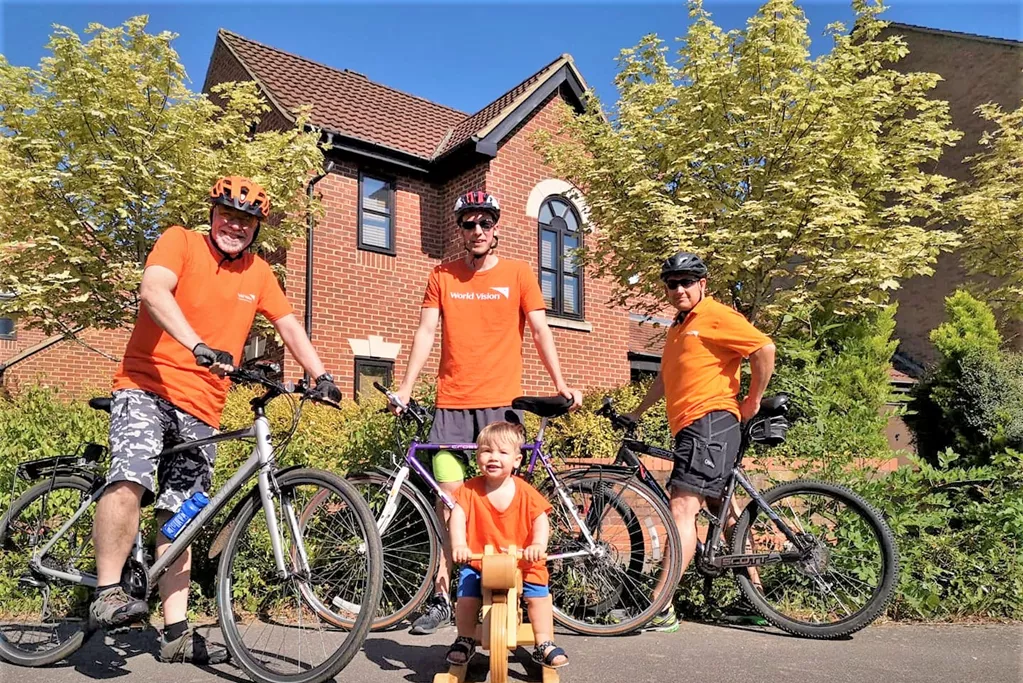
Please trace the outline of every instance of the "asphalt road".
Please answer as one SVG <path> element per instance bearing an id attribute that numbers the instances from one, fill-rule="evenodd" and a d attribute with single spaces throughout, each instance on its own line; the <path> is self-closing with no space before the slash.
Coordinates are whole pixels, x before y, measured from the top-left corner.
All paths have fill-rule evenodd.
<path id="1" fill-rule="evenodd" d="M 716 626 L 687 623 L 674 634 L 651 633 L 610 639 L 558 634 L 558 642 L 568 651 L 572 664 L 561 672 L 563 682 L 621 681 L 631 683 L 662 683 L 680 681 L 708 681 L 717 683 L 1023 683 L 1023 625 L 952 626 L 948 625 L 884 625 L 871 627 L 847 640 L 824 642 L 794 638 L 766 628 Z M 81 683 L 93 680 L 125 680 L 152 683 L 242 683 L 248 680 L 241 671 L 230 665 L 202 669 L 188 665 L 159 663 L 155 658 L 156 634 L 151 629 L 95 638 L 69 662 L 45 669 L 22 669 L 0 662 L 0 683 Z M 351 664 L 336 678 L 337 682 L 429 682 L 443 667 L 444 653 L 455 635 L 452 627 L 431 636 L 410 636 L 405 630 L 373 634 Z M 482 653 L 474 659 L 469 679 L 482 682 L 487 676 L 488 658 Z M 530 681 L 521 660 L 511 664 L 510 681 Z M 210 635 L 219 638 L 215 629 Z"/>

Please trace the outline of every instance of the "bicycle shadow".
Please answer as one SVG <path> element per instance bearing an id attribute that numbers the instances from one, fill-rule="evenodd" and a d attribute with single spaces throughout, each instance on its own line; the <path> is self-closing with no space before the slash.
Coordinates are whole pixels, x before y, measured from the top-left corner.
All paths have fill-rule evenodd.
<path id="1" fill-rule="evenodd" d="M 421 645 L 403 643 L 372 635 L 363 644 L 363 652 L 367 659 L 372 662 L 382 671 L 405 672 L 403 678 L 411 683 L 432 683 L 435 674 L 449 671 L 445 658 L 449 646 L 443 644 Z M 522 667 L 510 668 L 508 674 L 509 680 L 529 681 L 536 679 L 535 673 L 528 668 L 532 664 L 527 651 L 519 647 L 516 652 L 510 654 L 510 660 L 518 662 Z M 470 662 L 465 679 L 467 683 L 481 683 L 487 680 L 489 675 L 489 655 L 484 652 L 478 652 Z"/>

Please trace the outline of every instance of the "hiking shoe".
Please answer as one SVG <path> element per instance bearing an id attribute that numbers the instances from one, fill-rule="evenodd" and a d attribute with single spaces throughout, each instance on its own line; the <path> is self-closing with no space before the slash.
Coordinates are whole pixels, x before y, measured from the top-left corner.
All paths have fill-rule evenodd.
<path id="1" fill-rule="evenodd" d="M 666 632 L 671 633 L 679 630 L 680 624 L 674 610 L 673 605 L 669 605 L 668 607 L 650 620 L 643 630 L 647 631 Z"/>
<path id="2" fill-rule="evenodd" d="M 449 624 L 452 618 L 451 606 L 446 596 L 436 594 L 428 601 L 426 611 L 414 622 L 410 633 L 417 635 L 424 635 L 433 634 L 440 627 Z"/>
<path id="3" fill-rule="evenodd" d="M 219 664 L 227 662 L 231 657 L 225 647 L 212 643 L 189 627 L 179 638 L 169 641 L 162 635 L 160 641 L 161 646 L 158 658 L 160 662 L 184 662 L 199 665 Z"/>
<path id="4" fill-rule="evenodd" d="M 126 626 L 130 624 L 141 620 L 148 614 L 149 610 L 147 602 L 130 596 L 119 586 L 103 592 L 97 596 L 91 604 L 89 612 L 91 626 L 106 629 Z"/>

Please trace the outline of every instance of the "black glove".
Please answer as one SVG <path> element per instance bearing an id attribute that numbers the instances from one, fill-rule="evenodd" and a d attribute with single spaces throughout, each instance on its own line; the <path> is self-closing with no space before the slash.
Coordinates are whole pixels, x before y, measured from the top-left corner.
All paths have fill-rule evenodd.
<path id="1" fill-rule="evenodd" d="M 340 403 L 342 396 L 340 391 L 334 382 L 333 378 L 329 373 L 325 373 L 316 378 L 316 384 L 312 393 L 332 403 Z"/>
<path id="2" fill-rule="evenodd" d="M 196 360 L 197 365 L 204 367 L 209 367 L 216 363 L 227 365 L 234 366 L 234 358 L 229 352 L 211 348 L 204 343 L 198 343 L 192 350 Z"/>

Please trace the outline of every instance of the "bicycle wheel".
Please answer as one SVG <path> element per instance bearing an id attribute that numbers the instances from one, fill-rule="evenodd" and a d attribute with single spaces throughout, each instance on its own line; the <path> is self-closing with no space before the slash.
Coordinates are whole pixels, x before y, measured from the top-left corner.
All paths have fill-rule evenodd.
<path id="1" fill-rule="evenodd" d="M 17 499 L 0 522 L 0 587 L 10 597 L 0 609 L 0 658 L 21 666 L 44 666 L 60 661 L 80 648 L 87 634 L 89 600 L 93 590 L 80 584 L 50 577 L 33 570 L 29 561 L 78 510 L 89 497 L 93 482 L 77 476 L 61 476 L 38 483 Z M 94 507 L 90 506 L 52 547 L 43 559 L 43 566 L 73 574 L 95 574 L 96 569 L 92 538 Z"/>
<path id="2" fill-rule="evenodd" d="M 410 483 L 405 482 L 399 490 L 394 514 L 381 536 L 383 555 L 383 594 L 372 625 L 373 631 L 388 628 L 407 618 L 430 594 L 438 567 L 441 549 L 438 523 L 432 508 Z M 368 503 L 374 519 L 379 521 L 395 478 L 378 472 L 367 472 L 349 476 L 347 480 L 356 487 Z M 345 605 L 352 596 L 340 595 L 335 598 L 335 605 Z M 350 627 L 350 622 L 344 619 L 340 625 Z"/>
<path id="3" fill-rule="evenodd" d="M 750 602 L 768 621 L 786 632 L 809 638 L 825 639 L 841 637 L 862 629 L 878 617 L 893 594 L 898 575 L 898 557 L 892 533 L 878 512 L 860 496 L 841 486 L 816 481 L 794 481 L 777 486 L 763 494 L 764 500 L 810 548 L 809 555 L 799 560 L 758 566 L 753 578 L 745 569 L 735 571 L 739 586 Z M 794 547 L 754 500 L 747 506 L 733 532 L 732 553 L 741 554 L 793 551 Z"/>
<path id="4" fill-rule="evenodd" d="M 224 639 L 236 663 L 258 683 L 316 683 L 331 678 L 346 666 L 362 645 L 368 633 L 381 591 L 381 541 L 368 507 L 352 485 L 332 473 L 309 469 L 296 469 L 278 473 L 275 506 L 282 550 L 292 566 L 286 576 L 279 577 L 273 555 L 267 521 L 256 491 L 242 505 L 218 566 L 217 602 Z M 331 600 L 343 590 L 367 608 L 346 617 L 353 622 L 350 630 L 336 626 L 341 618 Z M 321 500 L 309 516 L 299 539 L 292 531 L 288 509 L 297 517 L 317 495 Z M 298 558 L 306 556 L 308 572 Z"/>
<path id="5" fill-rule="evenodd" d="M 584 551 L 582 556 L 548 561 L 550 586 L 554 604 L 554 620 L 580 634 L 603 636 L 621 635 L 639 629 L 669 604 L 680 578 L 681 562 L 681 542 L 670 511 L 649 489 L 626 474 L 589 470 L 581 474 L 569 474 L 560 478 L 569 501 L 561 499 L 551 483 L 544 491 L 551 503 L 549 555 Z M 575 511 L 595 541 L 596 547 L 592 552 L 579 524 L 570 512 Z"/>

